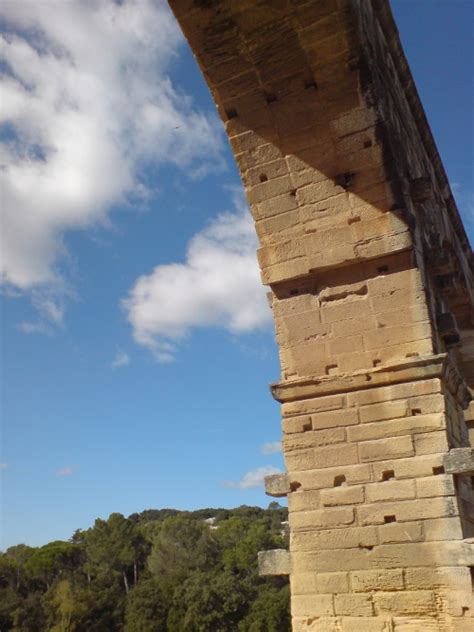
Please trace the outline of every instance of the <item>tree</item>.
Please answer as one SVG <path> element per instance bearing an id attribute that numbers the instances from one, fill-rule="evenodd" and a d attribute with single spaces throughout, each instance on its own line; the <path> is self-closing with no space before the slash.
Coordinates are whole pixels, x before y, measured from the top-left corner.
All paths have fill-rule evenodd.
<path id="1" fill-rule="evenodd" d="M 126 612 L 125 617 L 125 632 L 167 632 L 166 622 L 169 606 L 169 596 L 156 578 L 149 578 L 143 580 L 135 587 L 130 592 L 127 598 Z"/>
<path id="2" fill-rule="evenodd" d="M 148 561 L 148 568 L 154 576 L 163 576 L 171 578 L 176 584 L 186 579 L 193 570 L 204 570 L 211 567 L 215 562 L 218 556 L 218 547 L 212 532 L 207 525 L 187 517 L 178 515 L 165 520 L 152 548 Z"/>
<path id="3" fill-rule="evenodd" d="M 87 560 L 85 567 L 86 572 L 98 575 L 106 575 L 110 573 L 117 573 L 122 575 L 125 592 L 129 592 L 130 579 L 133 575 L 133 583 L 136 584 L 138 579 L 138 567 L 143 565 L 144 559 L 144 542 L 143 538 L 132 521 L 117 513 L 112 513 L 107 521 L 96 519 L 94 527 L 85 533 L 85 545 Z"/>

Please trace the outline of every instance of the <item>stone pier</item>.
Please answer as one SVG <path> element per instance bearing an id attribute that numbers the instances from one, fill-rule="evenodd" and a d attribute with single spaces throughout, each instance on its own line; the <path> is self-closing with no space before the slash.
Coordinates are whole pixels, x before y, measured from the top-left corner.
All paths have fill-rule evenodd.
<path id="1" fill-rule="evenodd" d="M 263 573 L 290 574 L 293 632 L 468 632 L 474 629 L 473 583 L 474 579 L 474 457 L 469 434 L 474 432 L 474 409 L 470 403 L 474 377 L 473 284 L 472 253 L 411 75 L 387 0 L 170 0 L 170 4 L 197 59 L 221 115 L 247 192 L 260 242 L 258 255 L 263 281 L 270 289 L 281 364 L 281 382 L 272 386 L 273 395 L 282 405 L 283 447 L 287 474 L 266 481 L 269 495 L 289 497 L 290 549 L 260 555 Z"/>

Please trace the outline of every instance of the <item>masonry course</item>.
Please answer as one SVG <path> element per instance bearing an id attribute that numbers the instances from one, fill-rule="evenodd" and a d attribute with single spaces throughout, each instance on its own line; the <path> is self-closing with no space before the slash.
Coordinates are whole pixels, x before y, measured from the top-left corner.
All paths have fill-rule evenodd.
<path id="1" fill-rule="evenodd" d="M 171 6 L 196 57 L 216 103 L 245 186 L 260 243 L 257 254 L 263 283 L 269 286 L 281 367 L 280 383 L 272 385 L 273 396 L 281 402 L 283 445 L 287 474 L 269 478 L 268 494 L 289 497 L 290 550 L 261 553 L 260 561 L 263 574 L 289 574 L 294 632 L 453 632 L 474 630 L 474 503 L 473 484 L 474 388 L 473 263 L 472 252 L 405 58 L 387 0 L 170 0 Z"/>

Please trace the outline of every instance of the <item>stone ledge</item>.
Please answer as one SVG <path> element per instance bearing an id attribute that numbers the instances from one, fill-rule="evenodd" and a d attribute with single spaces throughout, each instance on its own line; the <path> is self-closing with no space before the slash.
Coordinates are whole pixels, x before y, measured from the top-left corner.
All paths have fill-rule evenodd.
<path id="1" fill-rule="evenodd" d="M 262 551 L 258 553 L 259 576 L 289 575 L 291 571 L 291 560 L 290 551 L 283 549 L 274 549 L 272 550 Z"/>
<path id="2" fill-rule="evenodd" d="M 291 492 L 290 480 L 287 474 L 276 474 L 274 475 L 266 476 L 264 480 L 265 480 L 265 492 L 268 496 L 277 497 L 284 497 Z"/>
<path id="3" fill-rule="evenodd" d="M 470 447 L 464 448 L 455 448 L 451 450 L 444 457 L 443 464 L 446 474 L 463 474 L 474 475 L 474 448 Z"/>
<path id="4" fill-rule="evenodd" d="M 342 374 L 317 376 L 271 384 L 270 388 L 273 398 L 282 403 L 290 402 L 319 396 L 373 388 L 406 382 L 436 378 L 443 378 L 449 390 L 458 400 L 463 408 L 467 408 L 472 398 L 471 392 L 454 366 L 450 362 L 446 353 L 435 355 L 421 356 L 407 359 L 391 364 L 387 364 L 371 369 L 365 369 L 351 373 Z"/>

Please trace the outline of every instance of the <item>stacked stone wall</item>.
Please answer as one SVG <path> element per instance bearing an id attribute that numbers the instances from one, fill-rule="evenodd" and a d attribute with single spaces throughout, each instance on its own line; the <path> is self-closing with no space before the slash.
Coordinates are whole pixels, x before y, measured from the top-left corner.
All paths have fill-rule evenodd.
<path id="1" fill-rule="evenodd" d="M 268 494 L 289 497 L 290 551 L 275 551 L 261 557 L 263 572 L 290 574 L 294 631 L 458 632 L 474 629 L 473 606 L 474 460 L 468 432 L 474 432 L 474 410 L 470 405 L 473 377 L 472 254 L 402 51 L 387 1 L 381 0 L 172 0 L 171 4 L 212 91 L 245 186 L 260 242 L 258 257 L 264 283 L 269 285 L 281 366 L 281 382 L 272 386 L 273 396 L 282 403 L 282 444 L 288 474 L 268 479 Z"/>

